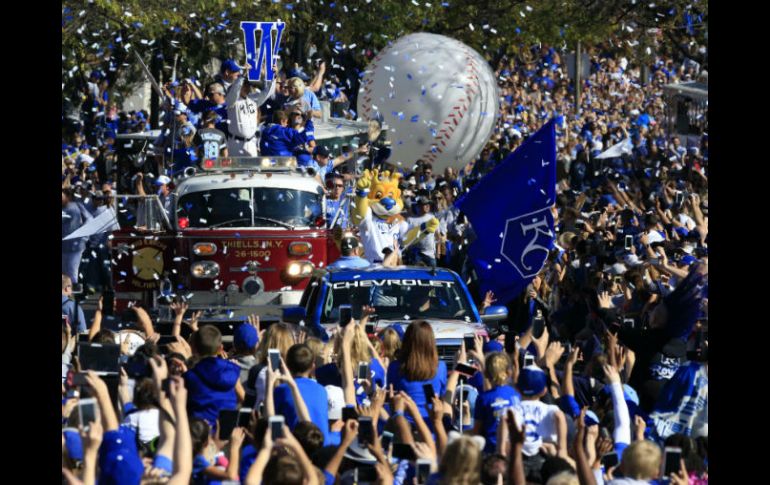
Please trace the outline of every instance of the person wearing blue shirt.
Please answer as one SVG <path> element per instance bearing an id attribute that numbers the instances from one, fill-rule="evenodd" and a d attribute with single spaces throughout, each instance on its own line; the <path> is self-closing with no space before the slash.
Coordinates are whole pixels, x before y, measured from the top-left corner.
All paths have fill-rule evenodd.
<path id="1" fill-rule="evenodd" d="M 296 109 L 290 113 L 290 126 L 298 132 L 297 143 L 292 150 L 295 157 L 296 157 L 298 166 L 309 166 L 312 162 L 312 158 L 311 154 L 316 145 L 314 133 L 314 125 L 311 119 L 305 120 L 302 110 Z"/>
<path id="2" fill-rule="evenodd" d="M 260 141 L 260 154 L 266 156 L 293 156 L 292 150 L 295 147 L 302 144 L 302 140 L 298 131 L 288 126 L 289 118 L 286 112 L 282 111 L 276 111 L 273 116 L 273 123 L 269 124 L 263 131 Z"/>
<path id="3" fill-rule="evenodd" d="M 324 436 L 324 445 L 328 444 L 329 440 L 328 413 L 328 397 L 326 389 L 320 384 L 309 377 L 315 369 L 315 357 L 309 346 L 305 344 L 295 344 L 287 351 L 286 365 L 295 381 L 300 394 L 306 405 L 311 421 L 320 428 Z M 274 402 L 276 414 L 283 415 L 287 426 L 293 430 L 300 421 L 291 389 L 288 384 L 282 384 L 274 390 Z"/>
<path id="4" fill-rule="evenodd" d="M 387 383 L 393 385 L 394 391 L 404 391 L 413 399 L 423 418 L 428 418 L 428 406 L 423 386 L 428 383 L 433 387 L 435 395 L 443 396 L 446 390 L 447 378 L 447 370 L 446 365 L 443 361 L 439 361 L 434 333 L 430 324 L 425 321 L 415 321 L 410 324 L 405 333 L 399 359 L 389 365 L 387 373 Z"/>
<path id="5" fill-rule="evenodd" d="M 298 77 L 291 77 L 286 83 L 288 87 L 289 97 L 287 104 L 295 104 L 300 103 L 310 107 L 311 117 L 320 118 L 322 114 L 320 102 L 314 92 L 309 89 L 307 89 L 302 79 Z"/>
<path id="6" fill-rule="evenodd" d="M 67 274 L 71 279 L 73 283 L 78 283 L 78 270 L 87 238 L 83 237 L 79 238 L 74 238 L 65 240 L 64 238 L 74 232 L 93 218 L 93 217 L 81 203 L 73 200 L 73 193 L 71 189 L 62 189 L 62 273 Z"/>
<path id="7" fill-rule="evenodd" d="M 72 297 L 73 293 L 73 286 L 71 278 L 67 274 L 62 274 L 62 315 L 66 315 L 73 333 L 82 333 L 87 331 L 85 318 L 82 307 L 78 306 Z"/>
<path id="8" fill-rule="evenodd" d="M 331 160 L 330 157 L 330 152 L 328 148 L 322 145 L 317 145 L 313 151 L 313 159 L 308 166 L 315 170 L 319 181 L 323 182 L 327 174 L 332 172 L 340 165 L 354 156 L 352 152 L 343 153 L 343 154 Z"/>
<path id="9" fill-rule="evenodd" d="M 353 376 L 358 376 L 358 366 L 360 362 L 369 363 L 369 374 L 368 379 L 372 385 L 381 388 L 385 388 L 385 371 L 382 365 L 369 348 L 368 338 L 362 324 L 349 328 L 353 333 L 352 343 L 347 347 L 351 354 L 350 360 L 351 368 L 347 371 Z M 337 361 L 317 368 L 315 374 L 318 381 L 321 385 L 343 387 L 340 366 L 344 364 L 341 357 Z M 365 390 L 359 379 L 355 378 L 354 384 L 356 400 L 359 405 L 365 405 L 367 398 Z M 341 356 L 341 351 L 337 350 L 337 354 Z"/>
<path id="10" fill-rule="evenodd" d="M 361 258 L 358 254 L 358 249 L 360 245 L 357 239 L 353 236 L 341 239 L 341 257 L 326 267 L 330 269 L 360 269 L 369 267 L 371 265 L 368 260 Z"/>
<path id="11" fill-rule="evenodd" d="M 335 226 L 345 229 L 349 227 L 350 223 L 349 219 L 350 199 L 345 196 L 346 192 L 345 190 L 344 177 L 339 172 L 333 171 L 326 174 L 325 179 L 327 191 L 326 208 L 326 221 L 328 229 Z"/>
<path id="12" fill-rule="evenodd" d="M 481 393 L 476 401 L 474 416 L 475 423 L 474 434 L 483 435 L 486 441 L 484 452 L 494 453 L 496 449 L 498 424 L 504 417 L 505 410 L 519 403 L 521 399 L 519 392 L 511 386 L 506 384 L 510 379 L 512 374 L 512 368 L 510 359 L 504 352 L 493 352 L 486 357 L 484 372 L 492 387 L 488 390 Z"/>
<path id="13" fill-rule="evenodd" d="M 192 347 L 194 354 L 200 358 L 197 364 L 183 375 L 185 386 L 188 390 L 188 407 L 191 417 L 205 419 L 211 426 L 215 425 L 219 412 L 223 409 L 237 409 L 237 400 L 235 388 L 240 385 L 240 367 L 235 363 L 219 358 L 218 354 L 222 351 L 222 337 L 220 332 L 215 326 L 205 325 L 193 334 Z"/>
<path id="14" fill-rule="evenodd" d="M 214 111 L 218 116 L 216 123 L 216 129 L 228 133 L 227 126 L 227 108 L 225 100 L 225 90 L 222 84 L 215 82 L 206 87 L 206 99 L 196 99 L 190 102 L 188 107 L 191 112 L 196 115 L 202 115 L 210 111 Z"/>

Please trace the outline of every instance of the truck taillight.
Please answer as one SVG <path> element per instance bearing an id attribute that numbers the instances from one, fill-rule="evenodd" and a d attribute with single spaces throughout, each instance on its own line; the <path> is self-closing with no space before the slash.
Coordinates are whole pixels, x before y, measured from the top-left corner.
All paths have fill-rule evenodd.
<path id="1" fill-rule="evenodd" d="M 204 242 L 196 243 L 193 247 L 193 254 L 200 256 L 211 256 L 217 253 L 217 248 L 216 244 L 212 243 Z"/>
<path id="2" fill-rule="evenodd" d="M 185 229 L 185 228 L 189 227 L 189 219 L 186 217 L 179 217 L 178 220 L 178 224 L 181 229 Z"/>
<path id="3" fill-rule="evenodd" d="M 208 159 L 203 162 L 203 164 L 205 169 L 211 169 L 214 167 L 215 163 L 215 161 L 211 159 Z"/>
<path id="4" fill-rule="evenodd" d="M 289 254 L 293 256 L 309 256 L 312 252 L 312 246 L 309 242 L 301 241 L 297 241 L 289 244 L 288 249 Z"/>
<path id="5" fill-rule="evenodd" d="M 211 261 L 200 261 L 192 264 L 190 270 L 193 277 L 201 279 L 209 279 L 217 277 L 219 275 L 220 269 L 219 265 L 215 262 Z"/>

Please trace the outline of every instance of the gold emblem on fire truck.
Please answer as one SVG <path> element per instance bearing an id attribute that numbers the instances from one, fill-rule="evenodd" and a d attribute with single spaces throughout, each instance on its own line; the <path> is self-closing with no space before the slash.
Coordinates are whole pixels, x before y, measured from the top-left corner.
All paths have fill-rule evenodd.
<path id="1" fill-rule="evenodd" d="M 132 264 L 134 273 L 137 278 L 146 281 L 151 281 L 155 280 L 161 276 L 164 266 L 163 251 L 157 247 L 148 246 L 143 248 L 139 249 L 134 252 Z"/>

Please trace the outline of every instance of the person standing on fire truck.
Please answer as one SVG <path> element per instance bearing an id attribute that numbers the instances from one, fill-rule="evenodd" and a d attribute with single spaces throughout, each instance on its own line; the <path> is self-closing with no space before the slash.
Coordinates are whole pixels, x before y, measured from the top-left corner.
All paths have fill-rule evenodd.
<path id="1" fill-rule="evenodd" d="M 168 176 L 161 175 L 155 178 L 154 185 L 158 188 L 157 195 L 169 221 L 173 220 L 173 216 L 175 208 L 175 197 L 170 186 L 171 180 Z M 140 171 L 136 176 L 135 180 L 137 195 L 143 196 L 147 195 L 144 189 L 143 180 L 143 175 Z M 137 216 L 137 225 L 147 225 L 140 220 L 139 215 L 143 214 L 143 211 L 139 210 Z"/>
<path id="2" fill-rule="evenodd" d="M 272 95 L 275 85 L 275 80 L 271 81 L 267 84 L 247 80 L 244 76 L 240 76 L 233 83 L 227 92 L 226 99 L 228 118 L 228 136 L 227 147 L 230 156 L 239 157 L 249 156 L 256 157 L 259 151 L 259 106 Z M 246 69 L 251 69 L 247 64 Z"/>

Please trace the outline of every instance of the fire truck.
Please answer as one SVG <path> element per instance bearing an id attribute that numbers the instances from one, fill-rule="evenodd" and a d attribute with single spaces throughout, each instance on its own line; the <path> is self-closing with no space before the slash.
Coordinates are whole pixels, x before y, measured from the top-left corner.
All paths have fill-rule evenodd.
<path id="1" fill-rule="evenodd" d="M 298 304 L 304 288 L 313 272 L 339 257 L 339 251 L 324 220 L 325 194 L 323 185 L 311 171 L 297 167 L 294 157 L 272 157 L 238 158 L 234 157 L 203 161 L 198 171 L 176 181 L 176 186 L 168 199 L 162 202 L 158 196 L 117 196 L 116 211 L 122 229 L 112 234 L 113 280 L 118 310 L 138 301 L 153 314 L 161 326 L 174 319 L 169 304 L 173 301 L 186 300 L 191 311 L 204 310 L 200 323 L 214 323 L 227 335 L 232 333 L 232 327 L 246 315 L 257 314 L 268 319 L 279 319 L 282 306 Z"/>

